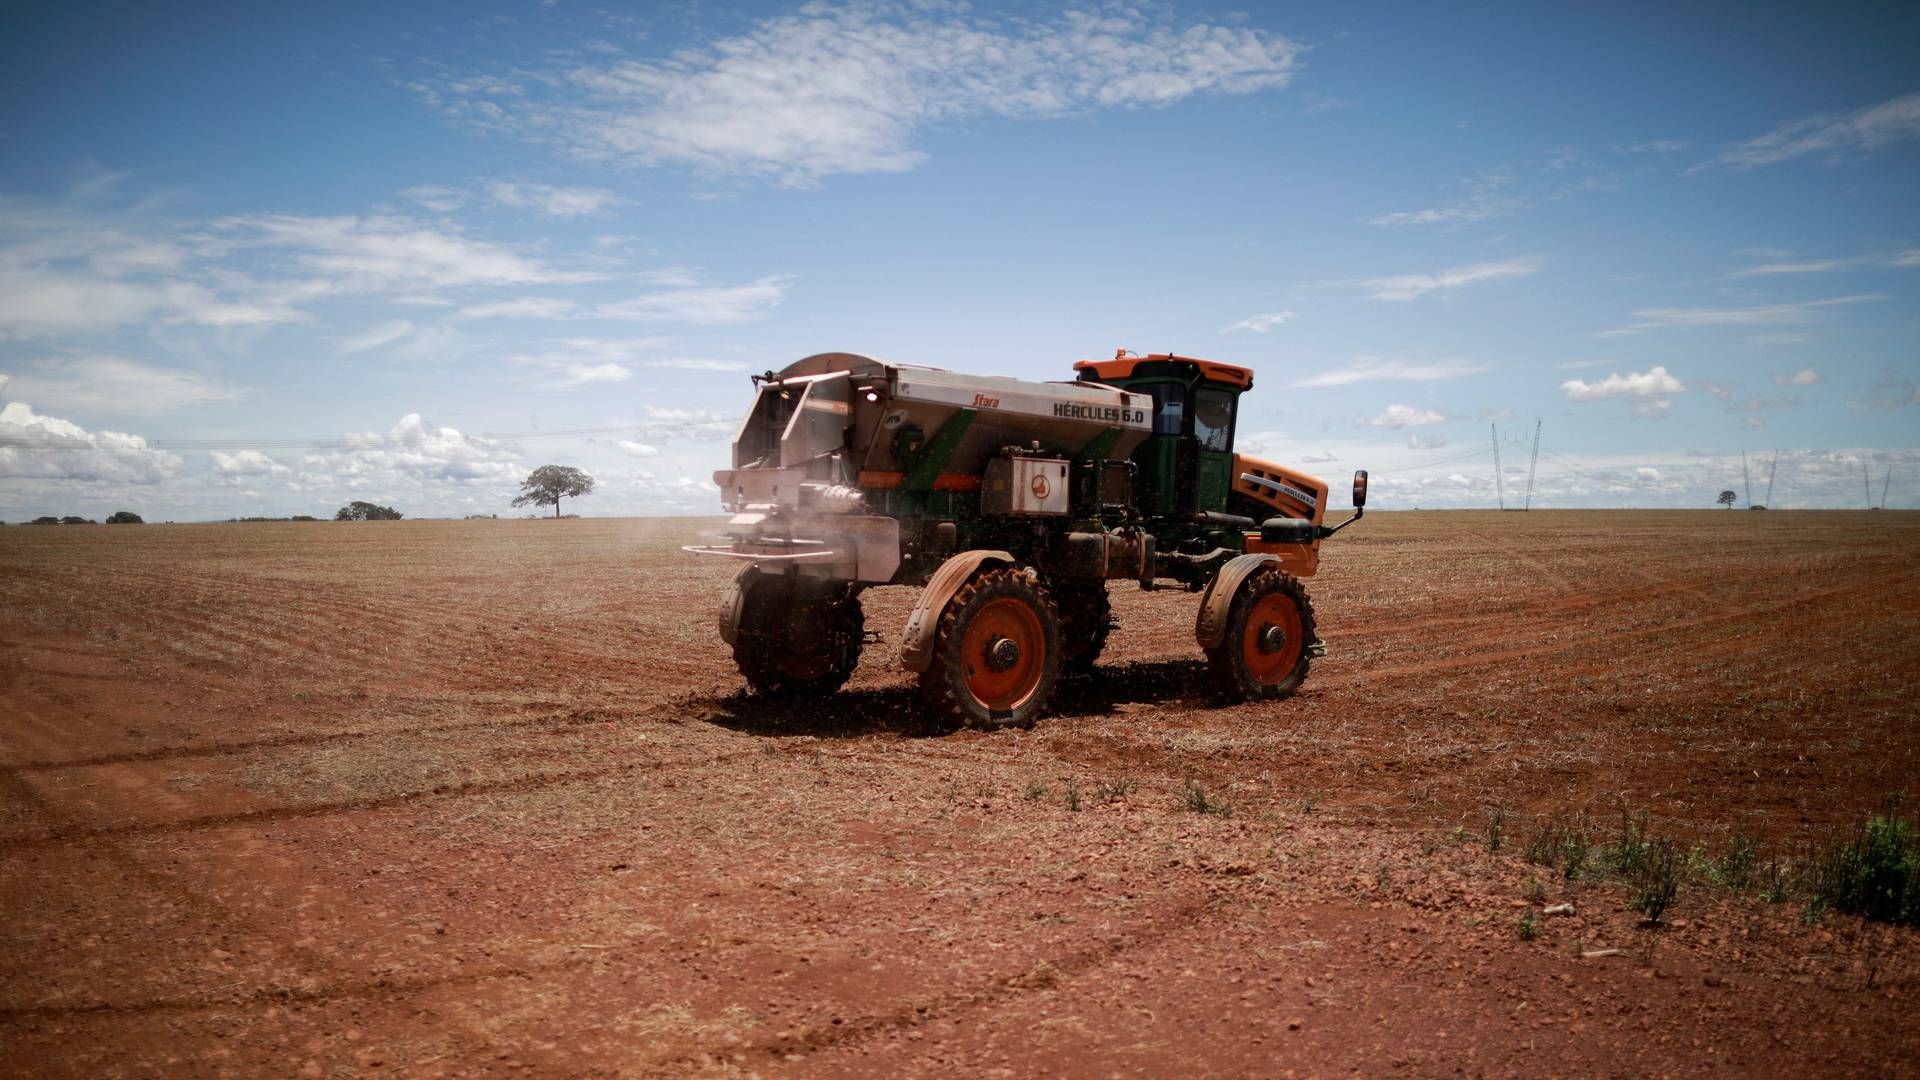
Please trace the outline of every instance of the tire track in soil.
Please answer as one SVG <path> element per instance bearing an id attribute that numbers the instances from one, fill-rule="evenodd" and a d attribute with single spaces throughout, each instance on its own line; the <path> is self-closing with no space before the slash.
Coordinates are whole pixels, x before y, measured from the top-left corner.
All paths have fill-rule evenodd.
<path id="1" fill-rule="evenodd" d="M 1791 596 L 1754 605 L 1727 605 L 1718 612 L 1642 628 L 1611 633 L 1603 640 L 1608 644 L 1697 629 L 1784 611 L 1809 602 L 1861 595 L 1911 584 L 1913 579 L 1904 579 L 1853 586 L 1840 586 L 1802 591 Z M 1429 674 L 1465 668 L 1477 668 L 1509 661 L 1565 653 L 1591 644 L 1587 638 L 1575 641 L 1484 652 L 1413 664 L 1370 668 L 1344 676 L 1335 676 L 1317 683 L 1320 689 L 1344 688 L 1380 679 Z"/>
<path id="2" fill-rule="evenodd" d="M 995 977 L 971 990 L 956 990 L 906 1002 L 891 1012 L 830 1027 L 810 1029 L 793 1041 L 762 1041 L 708 1050 L 706 1060 L 747 1052 L 773 1063 L 795 1053 L 813 1053 L 857 1045 L 894 1032 L 909 1030 L 930 1022 L 957 1017 L 1005 1004 L 1050 985 L 1031 980 L 1029 972 Z M 1114 934 L 1093 945 L 1072 952 L 1058 961 L 1040 958 L 1060 979 L 1076 977 L 1135 951 L 1161 943 L 1180 934 L 1199 931 L 1208 923 L 1208 916 L 1224 909 L 1227 893 L 1217 886 L 1210 886 L 1204 896 L 1176 906 L 1159 924 Z M 663 1063 L 661 1069 L 674 1074 L 703 1067 L 702 1055 L 684 1055 Z"/>
<path id="3" fill-rule="evenodd" d="M 498 780 L 473 781 L 371 798 L 267 808 L 164 822 L 126 822 L 89 828 L 49 830 L 43 833 L 0 839 L 0 854 L 59 845 L 75 845 L 148 837 L 194 833 L 253 824 L 267 824 L 383 810 L 428 801 L 546 789 L 628 773 L 677 768 L 696 769 L 768 753 L 758 747 L 699 758 L 625 763 L 594 769 L 535 774 Z"/>
<path id="4" fill-rule="evenodd" d="M 65 761 L 39 761 L 0 766 L 0 776 L 25 772 L 53 771 L 183 759 L 228 757 L 259 749 L 310 748 L 368 739 L 417 737 L 464 731 L 533 729 L 548 728 L 558 730 L 572 727 L 645 720 L 645 713 L 623 716 L 582 715 L 579 709 L 564 716 L 546 716 L 516 719 L 494 719 L 407 728 L 358 730 L 274 737 L 202 746 L 172 746 Z"/>

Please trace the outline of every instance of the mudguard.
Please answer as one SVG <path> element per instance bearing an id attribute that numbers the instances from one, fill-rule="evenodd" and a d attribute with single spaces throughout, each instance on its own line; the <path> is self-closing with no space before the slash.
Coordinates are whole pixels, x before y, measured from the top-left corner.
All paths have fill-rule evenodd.
<path id="1" fill-rule="evenodd" d="M 1257 570 L 1269 565 L 1278 566 L 1282 560 L 1272 554 L 1244 554 L 1227 562 L 1210 584 L 1201 602 L 1196 620 L 1195 637 L 1204 651 L 1216 648 L 1224 642 L 1229 612 L 1234 598 L 1244 580 Z"/>
<path id="2" fill-rule="evenodd" d="M 961 552 L 947 559 L 932 576 L 908 618 L 900 646 L 900 658 L 904 668 L 922 674 L 929 668 L 933 655 L 933 641 L 944 608 L 965 582 L 984 564 L 1011 565 L 1016 561 L 1008 551 L 980 549 Z"/>

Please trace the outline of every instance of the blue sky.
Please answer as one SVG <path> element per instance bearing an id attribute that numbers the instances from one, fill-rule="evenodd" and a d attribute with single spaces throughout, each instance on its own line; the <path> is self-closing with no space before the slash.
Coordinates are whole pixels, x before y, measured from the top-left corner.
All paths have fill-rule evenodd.
<path id="1" fill-rule="evenodd" d="M 1689 8 L 1687 12 L 1341 5 L 1291 11 L 1186 5 L 1039 9 L 935 4 L 606 8 L 558 3 L 348 5 L 265 13 L 240 5 L 65 5 L 15 13 L 0 57 L 0 519 L 133 509 L 153 520 L 314 513 L 363 497 L 421 516 L 501 512 L 532 465 L 576 463 L 600 478 L 586 514 L 714 512 L 710 483 L 756 372 L 826 349 L 985 373 L 1064 379 L 1073 361 L 1126 348 L 1212 357 L 1254 367 L 1239 446 L 1335 478 L 1369 467 L 1379 507 L 1491 506 L 1496 498 L 1489 424 L 1500 424 L 1509 489 L 1523 488 L 1534 421 L 1544 427 L 1536 506 L 1704 506 L 1739 479 L 1739 451 L 1779 461 L 1775 506 L 1860 505 L 1863 466 L 1897 507 L 1920 501 L 1920 314 L 1920 8 Z"/>

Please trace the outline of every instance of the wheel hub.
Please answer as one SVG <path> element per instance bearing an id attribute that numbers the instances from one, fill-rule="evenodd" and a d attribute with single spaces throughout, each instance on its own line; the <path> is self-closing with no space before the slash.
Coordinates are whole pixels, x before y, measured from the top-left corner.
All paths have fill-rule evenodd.
<path id="1" fill-rule="evenodd" d="M 1287 639 L 1285 630 L 1279 626 L 1268 624 L 1261 629 L 1257 639 L 1259 649 L 1264 653 L 1271 654 L 1280 652 L 1286 647 Z"/>
<path id="2" fill-rule="evenodd" d="M 986 651 L 986 659 L 988 667 L 995 672 L 1003 672 L 1011 669 L 1020 661 L 1021 651 L 1019 644 L 1011 638 L 997 637 L 988 644 Z"/>

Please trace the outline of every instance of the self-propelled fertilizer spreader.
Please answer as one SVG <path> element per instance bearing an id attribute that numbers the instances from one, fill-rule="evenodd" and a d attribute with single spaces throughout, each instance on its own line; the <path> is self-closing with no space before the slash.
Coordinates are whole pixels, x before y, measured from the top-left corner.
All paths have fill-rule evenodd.
<path id="1" fill-rule="evenodd" d="M 1167 354 L 1137 356 L 1123 351 L 1111 360 L 1079 362 L 1074 382 L 1035 382 L 895 364 L 851 353 L 822 353 L 755 379 L 758 394 L 733 443 L 732 467 L 713 474 L 732 517 L 726 545 L 685 549 L 744 562 L 721 611 L 720 631 L 755 694 L 798 697 L 832 694 L 850 677 L 867 636 L 859 594 L 889 584 L 924 587 L 899 640 L 900 662 L 916 673 L 926 702 L 951 720 L 982 728 L 1030 725 L 1045 707 L 1061 673 L 1092 667 L 1113 627 L 1107 583 L 1134 580 L 1145 590 L 1176 585 L 1202 594 L 1194 633 L 1225 698 L 1285 698 L 1298 688 L 1322 647 L 1302 579 L 1316 572 L 1320 541 L 1362 516 L 1367 473 L 1354 474 L 1353 517 L 1333 527 L 1323 525 L 1329 486 L 1316 477 L 1233 452 L 1239 397 L 1253 386 L 1249 368 Z"/>

